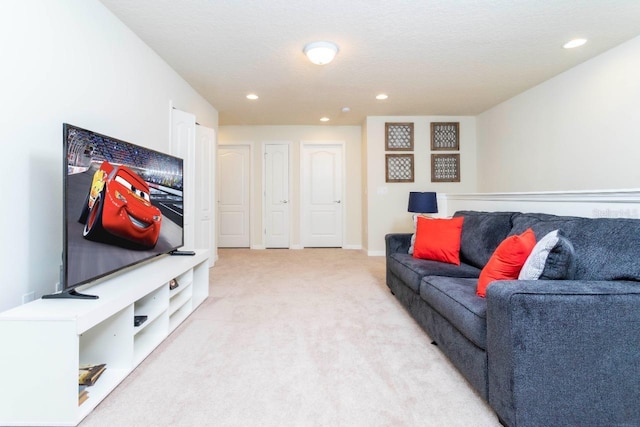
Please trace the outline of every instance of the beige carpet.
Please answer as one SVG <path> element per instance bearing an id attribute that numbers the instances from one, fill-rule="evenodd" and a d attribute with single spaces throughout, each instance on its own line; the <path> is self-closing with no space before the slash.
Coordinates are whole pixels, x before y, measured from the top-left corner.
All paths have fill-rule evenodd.
<path id="1" fill-rule="evenodd" d="M 384 282 L 385 266 L 383 257 L 368 257 L 362 252 L 337 249 L 271 250 L 257 251 L 228 249 L 219 251 L 219 259 L 211 272 L 209 299 L 191 316 L 82 422 L 81 426 L 467 426 L 499 426 L 495 415 L 458 373 L 390 293 Z"/>

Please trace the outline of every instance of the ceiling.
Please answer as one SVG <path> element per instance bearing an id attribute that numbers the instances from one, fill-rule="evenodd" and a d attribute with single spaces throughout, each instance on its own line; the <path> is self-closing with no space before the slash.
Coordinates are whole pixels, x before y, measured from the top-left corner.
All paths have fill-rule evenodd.
<path id="1" fill-rule="evenodd" d="M 361 125 L 367 115 L 476 115 L 582 62 L 640 34 L 640 0 L 630 0 L 263 0 L 100 0 L 110 10 L 172 67 L 198 92 L 219 111 L 219 125 L 319 125 L 322 116 L 330 118 L 327 125 Z M 332 63 L 322 66 L 310 64 L 302 52 L 304 44 L 321 40 L 336 42 L 340 51 Z M 588 44 L 573 50 L 562 49 L 562 44 L 575 37 L 588 38 Z M 384 102 L 374 99 L 379 92 L 390 95 Z M 249 92 L 260 96 L 255 102 L 245 98 Z"/>

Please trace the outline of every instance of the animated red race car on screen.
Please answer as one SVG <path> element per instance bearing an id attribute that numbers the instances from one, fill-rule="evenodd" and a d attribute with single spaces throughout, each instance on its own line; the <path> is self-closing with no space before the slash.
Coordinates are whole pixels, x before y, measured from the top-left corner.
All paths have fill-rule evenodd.
<path id="1" fill-rule="evenodd" d="M 141 177 L 126 166 L 114 166 L 104 160 L 100 167 L 95 173 L 79 221 L 84 224 L 83 236 L 89 240 L 108 241 L 113 236 L 136 246 L 147 249 L 155 246 L 159 237 L 162 220 L 162 215 L 159 209 L 151 204 L 149 187 Z"/>

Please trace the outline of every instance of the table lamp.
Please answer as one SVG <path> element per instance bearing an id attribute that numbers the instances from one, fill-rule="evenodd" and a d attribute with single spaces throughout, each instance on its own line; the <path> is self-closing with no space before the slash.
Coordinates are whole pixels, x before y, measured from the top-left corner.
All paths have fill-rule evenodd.
<path id="1" fill-rule="evenodd" d="M 419 213 L 423 214 L 426 213 L 437 213 L 438 211 L 437 203 L 436 192 L 410 192 L 409 197 L 408 212 Z"/>

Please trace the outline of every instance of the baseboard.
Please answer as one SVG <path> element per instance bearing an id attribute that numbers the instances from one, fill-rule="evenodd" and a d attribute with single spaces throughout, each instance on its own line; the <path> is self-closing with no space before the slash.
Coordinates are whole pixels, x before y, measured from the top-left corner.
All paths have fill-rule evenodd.
<path id="1" fill-rule="evenodd" d="M 342 249 L 347 250 L 361 250 L 363 249 L 361 245 L 346 245 L 342 247 Z M 303 246 L 299 244 L 294 244 L 296 245 L 292 245 L 288 248 L 291 250 L 303 250 L 304 248 Z M 249 249 L 256 250 L 265 250 L 266 248 L 265 246 L 259 245 L 252 245 Z M 382 252 L 382 255 L 384 255 L 384 252 Z"/>
<path id="2" fill-rule="evenodd" d="M 368 252 L 367 250 L 367 255 L 370 256 L 386 256 L 386 251 L 375 251 L 369 250 Z"/>
<path id="3" fill-rule="evenodd" d="M 362 246 L 360 245 L 345 245 L 344 244 L 343 249 L 348 250 L 362 250 Z"/>
<path id="4" fill-rule="evenodd" d="M 360 245 L 346 245 L 342 247 L 342 249 L 349 250 L 362 250 L 362 246 Z M 301 245 L 297 244 L 296 245 L 292 245 L 288 248 L 291 250 L 301 250 L 305 248 Z"/>

